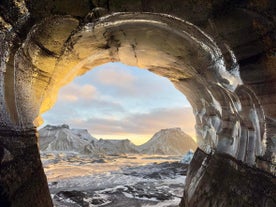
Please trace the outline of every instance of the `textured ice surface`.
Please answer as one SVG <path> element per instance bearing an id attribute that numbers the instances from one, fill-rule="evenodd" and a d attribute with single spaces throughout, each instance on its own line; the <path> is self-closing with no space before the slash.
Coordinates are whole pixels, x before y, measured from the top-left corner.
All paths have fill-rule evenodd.
<path id="1" fill-rule="evenodd" d="M 193 157 L 194 153 L 192 150 L 189 150 L 183 157 L 180 162 L 184 164 L 190 164 L 191 161 Z"/>
<path id="2" fill-rule="evenodd" d="M 133 155 L 124 157 L 108 157 L 106 163 L 91 163 L 91 158 L 87 157 L 75 157 L 71 154 L 62 156 L 58 158 L 54 155 L 48 154 L 48 156 L 42 155 L 45 171 L 48 178 L 50 190 L 56 207 L 67 206 L 82 206 L 82 202 L 94 207 L 99 206 L 127 206 L 134 206 L 138 205 L 143 206 L 177 206 L 183 193 L 183 189 L 185 180 L 185 176 L 187 169 L 187 165 L 177 162 L 181 157 L 176 157 L 172 161 L 172 157 L 162 156 L 158 156 L 156 160 L 155 155 L 150 158 L 145 155 L 137 155 L 134 159 Z"/>

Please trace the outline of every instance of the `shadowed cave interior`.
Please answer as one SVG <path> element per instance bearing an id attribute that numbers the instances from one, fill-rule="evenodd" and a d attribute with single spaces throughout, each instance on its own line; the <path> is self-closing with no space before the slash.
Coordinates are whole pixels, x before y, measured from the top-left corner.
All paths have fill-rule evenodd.
<path id="1" fill-rule="evenodd" d="M 273 19 L 275 3 L 266 1 L 261 5 L 252 0 L 241 3 L 237 1 L 206 1 L 184 2 L 176 0 L 172 2 L 142 1 L 125 2 L 121 1 L 82 1 L 78 3 L 58 1 L 41 2 L 35 1 L 9 1 L 0 3 L 1 16 L 0 77 L 0 116 L 1 120 L 0 127 L 1 168 L 0 177 L 0 204 L 4 206 L 52 206 L 45 175 L 43 171 L 37 146 L 36 127 L 42 123 L 39 115 L 51 108 L 55 101 L 59 88 L 97 65 L 109 62 L 118 62 L 143 68 L 167 78 L 187 97 L 193 108 L 196 119 L 197 142 L 199 147 L 190 165 L 183 196 L 180 206 L 275 206 L 275 116 L 275 89 L 276 85 L 275 58 L 273 51 L 275 44 L 275 18 Z"/>

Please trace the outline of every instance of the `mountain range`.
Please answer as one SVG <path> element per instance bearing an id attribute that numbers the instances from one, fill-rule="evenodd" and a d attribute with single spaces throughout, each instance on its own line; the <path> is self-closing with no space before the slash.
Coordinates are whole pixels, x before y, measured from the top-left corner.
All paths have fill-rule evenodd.
<path id="1" fill-rule="evenodd" d="M 99 140 L 92 136 L 90 134 L 87 129 L 71 129 L 68 125 L 65 124 L 58 126 L 47 125 L 43 128 L 39 130 L 39 142 L 40 150 L 44 152 L 74 152 L 82 154 L 96 155 L 103 154 L 110 155 L 131 154 L 129 153 L 138 154 L 151 154 L 174 155 L 182 155 L 189 151 L 190 149 L 195 150 L 197 147 L 197 145 L 193 139 L 179 128 L 175 128 L 163 129 L 153 135 L 151 139 L 143 145 L 137 146 L 127 139 L 122 140 L 110 139 L 99 139 Z"/>

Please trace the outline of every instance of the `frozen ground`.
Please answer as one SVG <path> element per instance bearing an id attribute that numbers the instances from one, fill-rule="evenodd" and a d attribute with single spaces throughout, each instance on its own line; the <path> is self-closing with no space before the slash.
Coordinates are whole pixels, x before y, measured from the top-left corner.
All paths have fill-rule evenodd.
<path id="1" fill-rule="evenodd" d="M 48 177 L 49 185 L 55 207 L 177 207 L 182 196 L 186 172 L 188 165 L 178 162 L 182 157 L 172 156 L 127 155 L 123 156 L 110 156 L 102 158 L 93 158 L 72 153 L 61 154 L 43 153 L 42 159 L 47 177 Z"/>

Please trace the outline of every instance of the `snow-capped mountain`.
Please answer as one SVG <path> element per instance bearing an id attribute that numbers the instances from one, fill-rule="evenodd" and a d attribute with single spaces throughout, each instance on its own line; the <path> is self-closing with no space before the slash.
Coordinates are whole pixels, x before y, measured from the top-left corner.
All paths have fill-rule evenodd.
<path id="1" fill-rule="evenodd" d="M 126 139 L 122 140 L 114 140 L 104 139 L 100 139 L 99 141 L 95 143 L 96 148 L 101 152 L 110 155 L 115 155 L 133 153 L 139 153 L 137 146 L 133 144 L 130 140 Z"/>
<path id="2" fill-rule="evenodd" d="M 43 128 L 39 130 L 39 140 L 40 150 L 46 152 L 74 152 L 82 154 L 105 155 L 115 155 L 135 153 L 148 154 L 178 155 L 182 155 L 191 149 L 195 150 L 197 146 L 191 137 L 183 132 L 180 128 L 163 129 L 158 132 L 146 143 L 142 145 L 138 146 L 134 145 L 130 140 L 126 139 L 122 140 L 108 139 L 102 139 L 98 140 L 89 134 L 89 132 L 85 129 L 70 129 L 69 126 L 64 124 L 65 125 L 55 126 L 48 125 Z"/>
<path id="3" fill-rule="evenodd" d="M 149 141 L 139 147 L 139 151 L 142 153 L 147 154 L 165 154 L 178 155 L 182 155 L 184 154 L 191 149 L 194 150 L 197 148 L 197 144 L 195 142 L 190 136 L 186 134 L 179 128 L 171 128 L 169 129 L 163 129 L 156 133 L 154 135 Z"/>
<path id="4" fill-rule="evenodd" d="M 89 142 L 93 141 L 97 141 L 97 139 L 90 134 L 87 129 L 71 129 L 71 132 L 82 139 L 85 140 Z"/>
<path id="5" fill-rule="evenodd" d="M 93 137 L 89 134 L 87 130 L 81 129 L 70 129 L 69 126 L 64 124 L 65 125 L 55 126 L 48 125 L 43 128 L 39 130 L 39 142 L 40 150 L 48 152 L 57 151 L 73 152 L 77 152 L 83 154 L 92 154 L 96 152 L 96 151 L 91 143 L 97 141 L 97 139 Z"/>
<path id="6" fill-rule="evenodd" d="M 70 129 L 69 126 L 64 124 L 60 126 L 54 126 L 48 125 L 43 128 L 39 130 L 39 135 L 40 151 L 50 152 L 54 151 L 61 152 L 75 152 L 83 154 L 98 154 L 117 155 L 131 153 L 139 153 L 136 146 L 131 141 L 127 139 L 123 140 L 108 140 L 102 139 L 98 140 L 89 134 L 89 132 L 85 129 Z"/>

